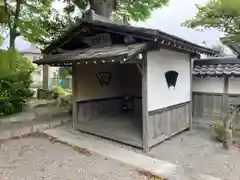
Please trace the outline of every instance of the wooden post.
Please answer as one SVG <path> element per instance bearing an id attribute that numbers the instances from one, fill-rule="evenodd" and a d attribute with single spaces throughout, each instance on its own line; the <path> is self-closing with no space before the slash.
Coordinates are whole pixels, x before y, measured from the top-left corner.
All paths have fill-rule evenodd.
<path id="1" fill-rule="evenodd" d="M 229 83 L 229 79 L 227 75 L 225 78 L 224 76 L 224 82 L 223 97 L 223 112 L 228 114 L 229 108 L 229 100 L 228 93 Z"/>
<path id="2" fill-rule="evenodd" d="M 48 89 L 49 85 L 49 65 L 43 65 L 43 89 Z"/>
<path id="3" fill-rule="evenodd" d="M 223 104 L 223 111 L 225 114 L 226 118 L 223 119 L 225 134 L 226 132 L 226 140 L 223 144 L 224 147 L 229 150 L 232 150 L 232 144 L 233 140 L 232 133 L 232 123 L 238 112 L 238 109 L 236 109 L 232 112 L 230 114 L 229 109 L 229 99 L 228 95 L 229 81 L 229 77 L 227 76 L 225 77 L 224 78 L 224 83 Z"/>
<path id="4" fill-rule="evenodd" d="M 147 88 L 147 54 L 146 52 L 143 56 L 142 65 L 142 116 L 143 134 L 143 151 L 147 153 L 149 152 L 148 137 L 148 105 Z"/>
<path id="5" fill-rule="evenodd" d="M 73 105 L 72 110 L 72 120 L 73 128 L 76 129 L 77 117 L 77 103 L 76 105 L 78 87 L 77 84 L 78 83 L 77 80 L 77 63 L 73 63 L 72 68 L 72 107 Z"/>
<path id="6" fill-rule="evenodd" d="M 193 65 L 193 61 L 191 55 L 190 58 L 190 100 L 189 115 L 189 126 L 190 124 L 189 129 L 191 132 L 192 128 L 192 118 L 193 114 L 192 109 L 193 105 L 192 94 L 193 93 L 192 88 L 192 83 L 193 79 L 192 77 Z"/>

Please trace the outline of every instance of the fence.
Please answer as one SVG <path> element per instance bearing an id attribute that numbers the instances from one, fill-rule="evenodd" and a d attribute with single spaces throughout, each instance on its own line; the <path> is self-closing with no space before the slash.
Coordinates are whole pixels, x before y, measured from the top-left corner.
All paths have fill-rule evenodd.
<path id="1" fill-rule="evenodd" d="M 193 121 L 200 124 L 211 125 L 213 121 L 217 121 L 222 122 L 223 118 L 228 114 L 224 108 L 224 95 L 221 93 L 209 93 L 197 92 L 193 92 L 193 113 L 194 119 Z M 240 104 L 240 94 L 227 94 L 227 100 L 228 104 L 226 105 L 235 104 Z M 240 128 L 240 114 L 238 114 L 234 120 L 233 124 L 239 128 Z"/>

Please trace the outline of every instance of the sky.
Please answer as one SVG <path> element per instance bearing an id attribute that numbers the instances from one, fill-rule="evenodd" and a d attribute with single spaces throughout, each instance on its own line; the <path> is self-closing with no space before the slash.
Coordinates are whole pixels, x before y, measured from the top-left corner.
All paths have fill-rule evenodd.
<path id="1" fill-rule="evenodd" d="M 214 29 L 205 30 L 201 32 L 191 29 L 180 26 L 184 21 L 195 16 L 196 12 L 195 4 L 203 4 L 209 1 L 207 0 L 170 0 L 168 6 L 153 11 L 150 18 L 143 22 L 130 22 L 132 25 L 137 26 L 161 30 L 167 33 L 175 35 L 185 39 L 203 46 L 207 46 L 202 42 L 205 41 L 208 47 L 213 47 L 211 46 L 220 43 L 219 38 L 225 35 L 224 34 Z M 18 38 L 16 42 L 17 46 L 21 49 L 26 49 L 29 43 L 25 42 L 22 38 Z M 64 5 L 58 2 L 53 6 L 58 9 L 62 9 Z M 228 49 L 227 51 L 229 54 L 230 52 Z M 6 41 L 5 47 L 7 43 Z"/>
<path id="2" fill-rule="evenodd" d="M 149 28 L 158 29 L 163 31 L 180 37 L 193 42 L 203 45 L 202 42 L 205 41 L 209 47 L 218 43 L 219 41 L 219 37 L 225 36 L 224 35 L 224 34 L 217 31 L 218 30 L 213 29 L 209 29 L 202 32 L 201 32 L 191 29 L 183 27 L 181 25 L 184 21 L 194 17 L 197 11 L 195 7 L 195 4 L 203 4 L 208 2 L 208 0 L 170 0 L 169 5 L 160 9 L 156 9 L 156 10 L 152 12 L 152 14 L 150 18 L 144 22 L 133 22 L 132 24 L 136 26 L 146 27 Z"/>

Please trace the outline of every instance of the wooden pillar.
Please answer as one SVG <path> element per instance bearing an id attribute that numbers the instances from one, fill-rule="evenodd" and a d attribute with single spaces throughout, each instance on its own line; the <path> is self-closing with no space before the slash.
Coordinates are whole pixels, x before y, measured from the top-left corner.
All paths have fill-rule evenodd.
<path id="1" fill-rule="evenodd" d="M 43 89 L 48 89 L 49 85 L 49 65 L 43 65 Z"/>
<path id="2" fill-rule="evenodd" d="M 147 56 L 146 52 L 143 56 L 142 65 L 142 116 L 143 134 L 143 151 L 147 153 L 149 152 L 148 134 L 148 105 L 147 88 Z"/>
<path id="3" fill-rule="evenodd" d="M 72 68 L 72 107 L 73 105 L 72 110 L 72 118 L 73 128 L 76 129 L 77 117 L 77 104 L 75 103 L 77 103 L 76 99 L 77 101 L 77 93 L 78 89 L 77 82 L 77 65 L 78 67 L 77 63 L 73 63 Z"/>
<path id="4" fill-rule="evenodd" d="M 192 121 L 193 113 L 193 109 L 192 106 L 193 108 L 193 103 L 192 92 L 193 94 L 192 86 L 193 82 L 192 84 L 193 80 L 192 76 L 193 66 L 193 61 L 191 55 L 190 57 L 190 102 L 189 107 L 190 105 L 189 110 L 189 126 L 190 124 L 189 129 L 191 132 L 192 128 Z"/>
<path id="5" fill-rule="evenodd" d="M 223 113 L 227 114 L 229 110 L 229 98 L 228 94 L 229 84 L 229 78 L 227 75 L 225 78 L 224 76 L 224 81 L 223 96 Z"/>

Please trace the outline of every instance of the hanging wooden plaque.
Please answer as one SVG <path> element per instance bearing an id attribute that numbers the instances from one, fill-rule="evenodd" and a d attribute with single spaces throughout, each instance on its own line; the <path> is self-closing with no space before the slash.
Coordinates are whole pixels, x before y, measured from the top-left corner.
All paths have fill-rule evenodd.
<path id="1" fill-rule="evenodd" d="M 95 36 L 92 36 L 84 38 L 83 41 L 84 42 L 90 46 L 91 47 L 102 47 L 107 46 L 112 44 L 111 37 L 109 34 L 105 33 L 102 33 Z"/>

